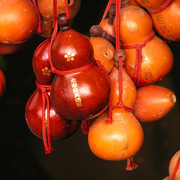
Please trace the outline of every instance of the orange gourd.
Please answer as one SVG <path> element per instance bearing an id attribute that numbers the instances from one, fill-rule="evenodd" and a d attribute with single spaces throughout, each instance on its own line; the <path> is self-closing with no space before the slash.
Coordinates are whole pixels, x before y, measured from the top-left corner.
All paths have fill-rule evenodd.
<path id="1" fill-rule="evenodd" d="M 159 34 L 163 37 L 169 40 L 175 41 L 179 41 L 180 39 L 180 30 L 179 32 L 180 26 L 179 20 L 180 18 L 180 1 L 178 0 L 174 0 L 170 2 L 171 1 L 166 0 L 162 0 L 158 1 L 154 0 L 145 1 L 141 0 L 137 0 L 137 2 L 147 9 L 148 9 L 150 14 L 151 14 L 151 19 L 152 17 L 154 27 Z"/>
<path id="2" fill-rule="evenodd" d="M 100 61 L 107 71 L 109 74 L 114 66 L 114 60 L 113 58 L 115 50 L 114 46 L 107 40 L 103 38 L 99 37 L 92 37 L 91 36 L 90 41 L 93 47 L 94 53 L 94 57 L 95 59 Z"/>
<path id="3" fill-rule="evenodd" d="M 166 9 L 165 8 L 162 12 L 155 14 L 151 14 L 151 17 L 153 21 L 153 24 L 157 32 L 163 37 L 169 40 L 176 41 L 180 41 L 180 30 L 179 32 L 180 26 L 179 20 L 180 18 L 180 1 L 178 0 L 173 0 Z"/>
<path id="4" fill-rule="evenodd" d="M 134 114 L 137 119 L 144 122 L 155 121 L 160 119 L 167 115 L 174 106 L 176 102 L 176 97 L 174 93 L 168 89 L 160 86 L 154 85 L 150 85 L 139 88 L 137 91 L 137 96 L 136 101 L 134 107 Z"/>
<path id="5" fill-rule="evenodd" d="M 139 4 L 139 2 L 138 4 L 136 0 L 129 0 L 129 5 L 132 6 L 130 5 L 134 6 L 141 7 Z"/>
<path id="6" fill-rule="evenodd" d="M 120 27 L 120 37 L 122 42 L 127 45 L 135 44 L 148 38 L 152 35 L 153 32 L 152 21 L 148 13 L 141 8 L 133 6 L 127 6 L 129 7 L 122 8 L 121 12 Z M 115 31 L 116 29 L 116 15 L 113 23 Z"/>
<path id="7" fill-rule="evenodd" d="M 47 38 L 51 37 L 52 30 L 53 12 L 53 0 L 37 0 L 37 3 L 39 11 L 42 17 L 42 31 L 39 35 Z M 80 8 L 81 0 L 70 0 L 69 3 L 69 11 L 71 19 L 75 19 L 74 18 L 78 12 Z M 63 0 L 57 0 L 57 15 L 63 13 L 65 13 L 65 1 Z"/>
<path id="8" fill-rule="evenodd" d="M 169 179 L 172 180 L 179 180 L 180 178 L 180 166 L 179 162 L 180 164 L 180 158 L 179 160 L 180 156 L 180 150 L 176 152 L 171 159 L 169 165 Z"/>
<path id="9" fill-rule="evenodd" d="M 159 38 L 153 34 L 152 23 L 151 19 L 147 12 L 140 8 L 132 6 L 130 6 L 122 9 L 120 25 L 120 36 L 124 46 L 124 50 L 126 54 L 125 68 L 127 72 L 132 78 L 136 80 L 137 74 L 138 72 L 139 77 L 140 85 L 145 85 L 153 83 L 163 79 L 170 71 L 172 67 L 173 63 L 173 56 L 171 51 L 167 45 Z M 114 20 L 114 25 L 116 29 L 116 23 Z M 138 62 L 140 62 L 140 67 L 139 65 L 137 66 Z M 139 86 L 139 84 L 135 85 Z"/>
<path id="10" fill-rule="evenodd" d="M 0 3 L 1 10 L 0 13 L 0 43 L 11 44 L 17 44 L 22 43 L 28 40 L 35 32 L 37 27 L 38 19 L 36 10 L 34 6 L 31 1 L 32 0 L 11 0 L 5 1 L 7 0 L 1 0 Z"/>
<path id="11" fill-rule="evenodd" d="M 141 81 L 145 84 L 151 84 L 161 80 L 171 71 L 173 64 L 173 55 L 170 49 L 166 43 L 156 36 L 149 42 L 147 43 L 146 44 L 144 48 L 143 47 L 141 52 L 142 56 L 142 60 L 140 72 L 140 77 Z M 136 49 L 124 49 L 124 50 L 126 54 L 125 68 L 128 74 L 133 78 L 135 74 L 136 58 Z"/>
<path id="12" fill-rule="evenodd" d="M 133 81 L 132 80 L 129 76 L 124 68 L 123 68 L 122 72 L 123 82 L 123 97 L 122 95 L 123 103 L 124 105 L 130 108 L 133 108 L 136 98 L 136 88 Z M 119 74 L 119 70 L 117 68 L 113 68 L 112 72 L 110 74 L 111 86 L 112 104 L 112 105 L 116 105 L 119 101 L 119 79 L 118 81 Z"/>
<path id="13" fill-rule="evenodd" d="M 170 180 L 170 177 L 168 175 L 167 177 L 162 180 Z"/>
<path id="14" fill-rule="evenodd" d="M 92 124 L 90 128 L 88 136 L 88 140 L 89 146 L 91 150 L 96 156 L 105 160 L 111 160 L 115 161 L 124 160 L 130 158 L 136 154 L 140 149 L 142 145 L 143 141 L 143 130 L 141 126 L 137 120 L 133 115 L 132 113 L 125 110 L 121 108 L 122 109 L 114 109 L 112 113 L 113 119 L 114 121 L 110 124 L 106 123 L 106 120 L 108 116 L 108 112 L 105 112 L 98 117 Z"/>
<path id="15" fill-rule="evenodd" d="M 168 1 L 166 0 L 136 0 L 140 5 L 147 9 L 154 10 L 155 10 L 163 6 L 163 4 L 164 4 Z"/>

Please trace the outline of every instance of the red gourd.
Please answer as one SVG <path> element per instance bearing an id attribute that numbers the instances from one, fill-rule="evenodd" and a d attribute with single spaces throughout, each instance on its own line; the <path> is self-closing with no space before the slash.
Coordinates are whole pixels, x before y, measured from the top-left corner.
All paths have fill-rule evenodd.
<path id="1" fill-rule="evenodd" d="M 101 69 L 96 65 L 93 54 L 93 48 L 88 38 L 68 27 L 62 27 L 65 25 L 62 25 L 53 42 L 52 47 L 52 63 L 55 68 L 57 73 L 54 78 L 52 84 L 51 95 L 51 99 L 53 104 L 62 115 L 64 117 L 71 120 L 80 120 L 88 118 L 92 118 L 101 112 L 106 109 L 109 100 L 110 86 L 107 74 Z M 60 18 L 59 23 L 60 24 L 63 22 Z"/>
<path id="2" fill-rule="evenodd" d="M 70 136 L 79 129 L 81 122 L 79 121 L 71 121 L 64 119 L 54 106 L 52 105 L 50 97 L 50 91 L 51 87 L 50 85 L 55 75 L 50 71 L 49 56 L 48 52 L 50 45 L 50 41 L 46 40 L 40 44 L 36 49 L 33 56 L 33 68 L 37 81 L 37 89 L 29 99 L 26 105 L 25 114 L 27 124 L 31 131 L 38 137 L 43 139 L 44 144 L 46 153 L 50 153 L 52 149 L 51 148 L 51 139 L 56 140 L 60 140 Z"/>
<path id="3" fill-rule="evenodd" d="M 139 151 L 142 145 L 144 137 L 143 132 L 143 130 L 140 124 L 137 120 L 132 113 L 127 111 L 122 108 L 118 109 L 114 109 L 112 113 L 113 121 L 114 122 L 110 123 L 110 124 L 106 122 L 108 116 L 108 112 L 105 112 L 98 117 L 92 124 L 89 130 L 88 139 L 89 146 L 91 150 L 96 156 L 105 160 L 112 160 L 114 161 L 125 160 L 132 157 L 133 156 Z"/>
<path id="4" fill-rule="evenodd" d="M 107 40 L 103 38 L 99 37 L 92 37 L 91 36 L 90 41 L 93 47 L 94 53 L 94 57 L 95 59 L 100 61 L 107 71 L 109 73 L 110 73 L 114 66 L 114 57 L 113 59 L 114 55 L 115 49 L 113 45 Z"/>
<path id="5" fill-rule="evenodd" d="M 42 18 L 42 32 L 39 34 L 40 36 L 48 38 L 51 37 L 52 31 L 53 12 L 53 0 L 37 0 L 37 2 L 38 8 Z M 75 19 L 74 18 L 78 12 L 80 8 L 81 0 L 69 0 L 68 3 L 69 11 L 71 19 Z M 65 11 L 65 1 L 63 0 L 57 0 L 57 14 L 64 13 Z"/>
<path id="6" fill-rule="evenodd" d="M 176 102 L 176 97 L 174 93 L 168 89 L 160 86 L 154 85 L 147 85 L 149 86 L 140 87 L 137 91 L 137 96 L 136 101 L 134 107 L 134 114 L 136 118 L 140 121 L 146 122 L 159 120 L 169 113 L 174 106 Z"/>
<path id="7" fill-rule="evenodd" d="M 43 111 L 43 105 L 42 92 L 39 90 L 41 89 L 36 89 L 36 90 L 33 94 L 29 99 L 26 105 L 26 109 L 25 113 L 26 121 L 28 125 L 28 126 L 32 132 L 34 134 L 40 138 L 42 139 L 43 137 L 42 133 L 43 127 L 42 115 Z M 79 121 L 70 121 L 63 118 L 60 113 L 56 110 L 52 104 L 50 104 L 50 112 L 49 116 L 50 130 L 50 136 L 52 140 L 60 140 L 68 137 L 75 133 L 79 128 L 81 122 Z M 45 128 L 47 128 L 47 109 L 46 108 L 45 113 L 46 111 Z M 48 91 L 48 98 L 50 94 L 49 92 L 51 91 Z"/>
<path id="8" fill-rule="evenodd" d="M 0 3 L 1 10 L 0 13 L 0 43 L 11 44 L 17 44 L 22 43 L 28 40 L 36 31 L 38 20 L 37 14 L 36 10 L 31 1 L 32 0 L 1 0 Z"/>
<path id="9" fill-rule="evenodd" d="M 33 56 L 33 60 L 32 62 L 33 68 L 37 81 L 39 84 L 50 85 L 52 82 L 54 75 L 51 70 L 51 67 L 49 63 L 49 57 L 48 53 L 50 42 L 50 40 L 46 39 L 48 40 L 43 41 L 36 49 Z"/>

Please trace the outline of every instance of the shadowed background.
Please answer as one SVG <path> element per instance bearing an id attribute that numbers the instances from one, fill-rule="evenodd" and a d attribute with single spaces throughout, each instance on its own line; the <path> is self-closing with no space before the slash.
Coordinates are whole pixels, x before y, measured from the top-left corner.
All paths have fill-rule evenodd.
<path id="1" fill-rule="evenodd" d="M 33 180 L 39 179 L 48 180 L 130 180 L 160 180 L 168 175 L 168 166 L 171 158 L 180 148 L 180 106 L 179 102 L 180 96 L 180 77 L 179 66 L 180 42 L 172 42 L 168 43 L 174 55 L 174 65 L 172 70 L 169 75 L 158 84 L 168 88 L 176 94 L 177 98 L 177 102 L 173 110 L 165 117 L 159 121 L 147 123 L 141 123 L 144 130 L 144 143 L 141 149 L 134 159 L 138 163 L 139 168 L 131 172 L 124 171 L 126 161 L 118 162 L 104 161 L 94 156 L 88 147 L 87 136 L 82 134 L 80 130 L 71 137 L 62 141 L 58 141 L 51 143 L 54 149 L 50 155 L 45 155 L 44 151 L 43 142 L 31 133 L 26 124 L 24 112 L 26 103 L 31 95 L 36 90 L 35 82 L 35 78 L 32 67 L 32 59 L 33 53 L 36 48 L 44 39 L 35 35 L 29 41 L 26 47 L 19 52 L 9 55 L 0 56 L 0 68 L 4 71 L 7 81 L 7 88 L 5 94 L 0 100 L 0 137 L 1 151 L 0 170 L 1 174 L 4 179 Z M 100 23 L 107 1 L 82 0 L 81 8 L 74 21 L 73 28 L 82 33 L 89 36 L 89 29 L 92 25 Z"/>

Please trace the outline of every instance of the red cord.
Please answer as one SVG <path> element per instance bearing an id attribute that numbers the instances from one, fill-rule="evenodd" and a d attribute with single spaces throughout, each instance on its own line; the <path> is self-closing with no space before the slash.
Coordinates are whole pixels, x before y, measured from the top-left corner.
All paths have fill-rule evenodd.
<path id="1" fill-rule="evenodd" d="M 147 9 L 147 11 L 151 14 L 157 14 L 161 12 L 168 7 L 168 6 L 171 2 L 173 0 L 167 0 L 165 4 L 160 7 L 159 9 L 153 10 Z"/>
<path id="2" fill-rule="evenodd" d="M 38 7 L 37 6 L 36 1 L 34 0 L 32 0 L 33 3 L 37 13 L 38 17 L 38 22 L 37 33 L 41 33 L 42 29 L 41 24 L 41 18 Z"/>
<path id="3" fill-rule="evenodd" d="M 104 21 L 106 17 L 113 2 L 113 0 L 109 0 L 109 1 L 106 7 L 105 11 L 101 20 L 101 21 L 98 26 L 101 27 L 103 22 Z"/>
<path id="4" fill-rule="evenodd" d="M 68 0 L 65 0 L 65 7 L 66 17 L 68 21 L 70 18 L 69 7 Z"/>
<path id="5" fill-rule="evenodd" d="M 47 85 L 43 85 L 36 82 L 36 84 L 37 88 L 41 91 L 42 95 L 42 100 L 43 104 L 42 111 L 42 135 L 45 151 L 46 154 L 50 154 L 53 149 L 51 145 L 51 141 L 50 124 L 50 118 L 49 120 L 50 114 L 50 106 L 49 97 L 47 93 L 47 91 L 50 91 L 51 87 L 52 86 Z"/>
<path id="6" fill-rule="evenodd" d="M 177 172 L 180 166 L 180 158 L 179 156 L 177 163 L 175 167 L 172 175 L 171 180 L 175 180 Z"/>
<path id="7" fill-rule="evenodd" d="M 57 16 L 57 0 L 53 0 L 53 28 L 54 30 Z"/>
<path id="8" fill-rule="evenodd" d="M 134 77 L 133 79 L 136 86 L 137 87 L 138 87 L 146 85 L 146 82 L 143 82 L 141 79 L 140 74 L 141 76 L 141 72 L 142 56 L 142 48 L 145 47 L 146 43 L 150 42 L 155 36 L 154 31 L 153 33 L 150 37 L 143 41 L 139 42 L 135 44 L 129 45 L 123 45 L 121 46 L 125 49 L 130 49 L 135 48 L 136 50 L 136 55 L 135 70 Z"/>

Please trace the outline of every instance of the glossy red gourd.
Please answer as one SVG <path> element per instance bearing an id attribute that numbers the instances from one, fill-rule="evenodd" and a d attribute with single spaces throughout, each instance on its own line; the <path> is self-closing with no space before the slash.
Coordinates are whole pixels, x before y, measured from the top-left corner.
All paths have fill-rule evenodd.
<path id="1" fill-rule="evenodd" d="M 40 89 L 36 89 L 36 90 L 33 94 L 29 99 L 26 105 L 25 115 L 27 124 L 30 129 L 33 133 L 34 134 L 40 138 L 42 138 L 42 115 L 43 111 L 42 107 L 43 107 L 42 95 L 41 91 L 38 90 Z M 66 138 L 70 136 L 79 129 L 80 125 L 80 121 L 70 121 L 63 118 L 60 114 L 54 107 L 51 103 L 50 108 L 50 115 L 49 119 L 50 125 L 50 136 L 52 140 L 60 140 Z M 48 94 L 49 96 L 49 91 Z"/>
<path id="2" fill-rule="evenodd" d="M 134 107 L 134 114 L 136 118 L 140 121 L 146 122 L 159 120 L 169 113 L 174 106 L 176 102 L 176 97 L 174 93 L 168 89 L 160 86 L 154 85 L 150 85 L 139 88 L 137 91 L 137 96 L 136 101 Z"/>
<path id="3" fill-rule="evenodd" d="M 36 31 L 38 20 L 37 14 L 36 10 L 31 1 L 32 0 L 11 0 L 5 1 L 7 0 L 2 0 L 0 3 L 1 10 L 0 13 L 0 43 L 11 44 L 22 43 L 28 40 Z"/>
<path id="4" fill-rule="evenodd" d="M 140 149 L 142 145 L 144 137 L 143 132 L 143 130 L 140 124 L 131 112 L 129 112 L 121 108 L 122 109 L 114 109 L 112 113 L 113 118 L 113 122 L 109 124 L 107 123 L 106 122 L 108 116 L 107 112 L 105 112 L 98 117 L 92 124 L 89 130 L 88 139 L 89 146 L 92 152 L 98 157 L 107 160 L 111 160 L 115 161 L 124 160 L 130 158 L 136 154 Z"/>
<path id="5" fill-rule="evenodd" d="M 49 62 L 49 57 L 48 52 L 49 48 L 50 40 L 46 39 L 48 40 L 43 41 L 36 49 L 33 55 L 33 60 L 32 62 L 34 73 L 36 77 L 37 81 L 39 84 L 50 85 L 52 82 L 54 75 L 51 70 L 51 68 Z"/>
<path id="6" fill-rule="evenodd" d="M 93 48 L 88 38 L 72 29 L 67 30 L 58 32 L 52 45 L 52 62 L 55 68 L 63 72 L 67 71 L 65 75 L 56 74 L 54 80 L 53 78 L 51 93 L 51 99 L 53 104 L 62 115 L 64 117 L 68 119 L 75 120 L 81 120 L 87 118 L 91 118 L 98 114 L 106 108 L 109 100 L 110 86 L 108 79 L 107 74 L 96 65 L 94 59 L 93 52 Z M 84 70 L 78 69 L 77 68 L 88 67 Z"/>

